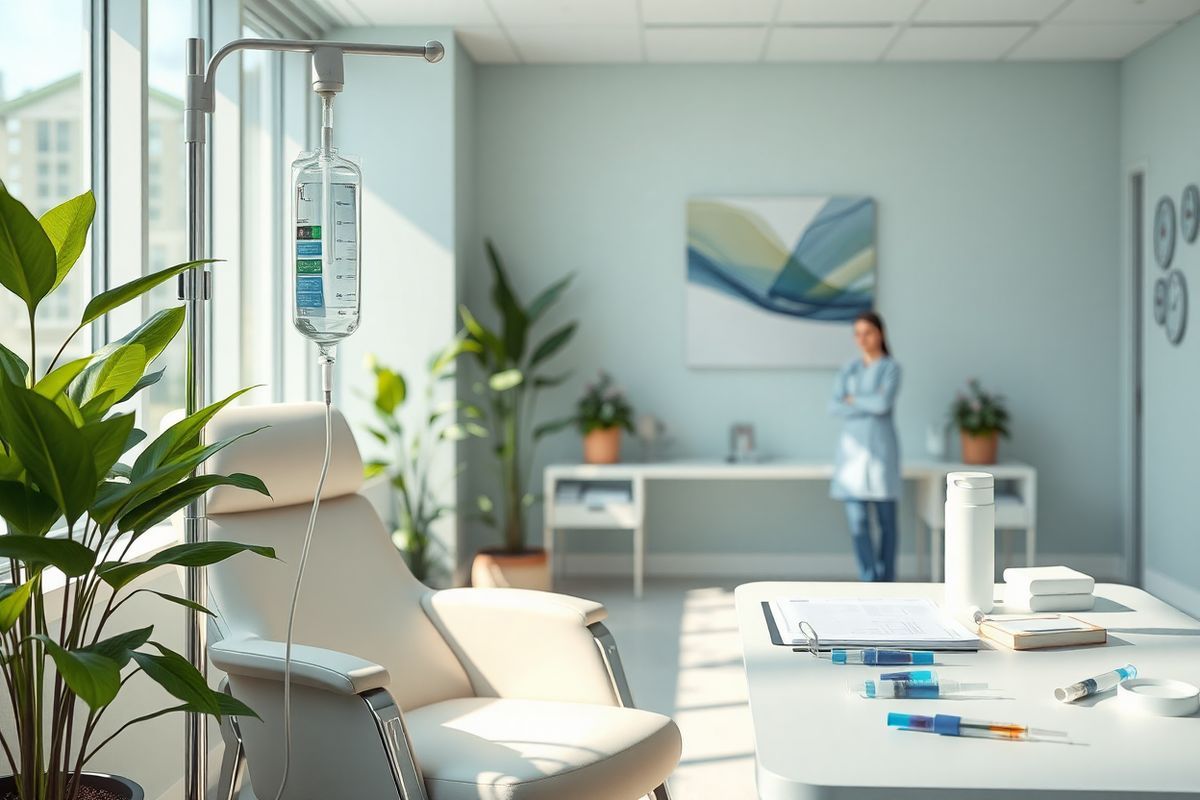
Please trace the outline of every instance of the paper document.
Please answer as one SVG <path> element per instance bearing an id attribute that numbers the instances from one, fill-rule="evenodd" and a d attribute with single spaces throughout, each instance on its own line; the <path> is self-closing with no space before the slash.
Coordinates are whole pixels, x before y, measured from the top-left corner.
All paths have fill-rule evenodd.
<path id="1" fill-rule="evenodd" d="M 938 650 L 973 650 L 979 647 L 980 639 L 942 611 L 933 601 L 926 599 L 860 598 L 788 598 L 771 601 L 771 610 L 784 643 L 807 646 L 808 640 L 799 623 L 804 622 L 815 631 L 822 649 L 837 647 L 873 647 Z"/>

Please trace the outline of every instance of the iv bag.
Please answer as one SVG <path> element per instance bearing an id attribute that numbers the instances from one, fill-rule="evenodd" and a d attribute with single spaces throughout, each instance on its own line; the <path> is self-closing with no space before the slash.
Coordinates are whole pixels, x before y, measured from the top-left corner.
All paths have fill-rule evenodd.
<path id="1" fill-rule="evenodd" d="M 318 344 L 334 344 L 354 333 L 360 322 L 360 292 L 361 172 L 356 164 L 330 148 L 302 153 L 292 164 L 292 205 L 293 323 L 301 333 Z"/>

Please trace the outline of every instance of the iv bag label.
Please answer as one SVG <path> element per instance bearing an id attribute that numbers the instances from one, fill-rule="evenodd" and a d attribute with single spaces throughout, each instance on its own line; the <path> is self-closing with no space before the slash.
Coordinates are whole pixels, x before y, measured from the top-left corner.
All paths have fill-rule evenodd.
<path id="1" fill-rule="evenodd" d="M 296 238 L 299 240 L 318 240 L 322 238 L 322 229 L 320 225 L 301 225 L 297 227 L 297 233 Z"/>
<path id="2" fill-rule="evenodd" d="M 324 308 L 324 295 L 321 277 L 299 276 L 296 282 L 296 304 L 298 308 Z"/>
<path id="3" fill-rule="evenodd" d="M 322 263 L 320 259 L 299 259 L 296 263 L 296 271 L 300 274 L 320 274 L 322 271 Z"/>
<path id="4" fill-rule="evenodd" d="M 313 256 L 320 257 L 322 254 L 322 243 L 319 241 L 297 241 L 296 246 L 297 249 L 296 256 Z"/>

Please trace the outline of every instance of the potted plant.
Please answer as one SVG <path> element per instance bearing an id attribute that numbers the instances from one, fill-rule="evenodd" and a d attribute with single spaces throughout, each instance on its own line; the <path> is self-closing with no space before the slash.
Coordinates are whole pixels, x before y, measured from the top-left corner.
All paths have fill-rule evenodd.
<path id="1" fill-rule="evenodd" d="M 398 502 L 392 540 L 404 556 L 411 572 L 420 581 L 427 582 L 435 578 L 440 565 L 433 552 L 437 540 L 432 535 L 432 526 L 445 515 L 456 511 L 454 506 L 440 503 L 431 482 L 434 461 L 441 444 L 473 437 L 486 437 L 489 433 L 478 421 L 483 415 L 477 407 L 461 401 L 454 401 L 433 406 L 433 391 L 437 381 L 444 378 L 452 357 L 444 353 L 432 360 L 424 403 L 421 408 L 411 409 L 407 425 L 404 416 L 408 395 L 408 384 L 401 373 L 379 363 L 374 356 L 369 356 L 367 362 L 375 377 L 373 405 L 379 425 L 370 427 L 368 432 L 386 447 L 387 456 L 365 463 L 365 477 L 386 476 Z M 466 418 L 462 423 L 453 421 L 456 409 Z"/>
<path id="2" fill-rule="evenodd" d="M 596 382 L 588 384 L 577 405 L 576 424 L 583 436 L 584 462 L 595 464 L 617 463 L 620 459 L 621 431 L 633 432 L 633 409 L 624 396 L 623 392 L 613 384 L 611 376 L 602 370 Z"/>
<path id="3" fill-rule="evenodd" d="M 492 304 L 501 322 L 499 330 L 488 328 L 465 306 L 459 307 L 464 329 L 447 354 L 451 358 L 468 352 L 484 374 L 482 380 L 474 384 L 474 391 L 481 397 L 482 421 L 495 440 L 494 448 L 500 493 L 498 501 L 485 494 L 478 499 L 481 520 L 503 532 L 503 547 L 479 551 L 472 566 L 472 581 L 475 585 L 549 589 L 549 569 L 544 549 L 525 547 L 525 513 L 537 500 L 526 488 L 536 445 L 545 437 L 572 424 L 574 416 L 535 425 L 537 396 L 543 389 L 560 385 L 569 375 L 543 375 L 547 363 L 567 345 L 576 332 L 577 322 L 566 322 L 532 344 L 534 330 L 570 284 L 571 275 L 545 288 L 528 304 L 522 303 L 512 288 L 502 260 L 490 240 L 484 245 L 493 274 Z"/>
<path id="4" fill-rule="evenodd" d="M 962 449 L 962 461 L 967 464 L 978 465 L 995 464 L 997 457 L 999 436 L 1009 437 L 1008 423 L 1009 417 L 1003 396 L 984 390 L 977 379 L 970 379 L 965 392 L 958 392 L 950 410 L 951 422 L 959 429 Z"/>
<path id="5" fill-rule="evenodd" d="M 0 184 L 0 283 L 23 302 L 29 319 L 28 341 L 0 343 L 0 515 L 7 531 L 0 538 L 0 561 L 8 566 L 9 580 L 0 586 L 0 667 L 12 705 L 12 718 L 0 726 L 0 748 L 12 774 L 0 780 L 0 796 L 32 800 L 73 800 L 98 797 L 141 800 L 142 790 L 126 779 L 83 772 L 88 763 L 106 744 L 129 727 L 172 712 L 249 715 L 253 712 L 230 696 L 212 691 L 187 659 L 153 639 L 153 627 L 111 632 L 113 615 L 133 594 L 150 593 L 169 603 L 211 614 L 186 598 L 132 586 L 143 575 L 164 566 L 205 567 L 247 550 L 273 558 L 271 549 L 218 541 L 175 545 L 136 561 L 129 558 L 130 548 L 140 536 L 213 487 L 227 484 L 266 494 L 262 481 L 246 474 L 192 476 L 194 469 L 233 440 L 203 444 L 202 432 L 208 420 L 237 394 L 182 419 L 133 454 L 148 436 L 135 427 L 134 414 L 115 408 L 161 378 L 164 370 L 146 371 L 177 333 L 185 319 L 183 306 L 160 310 L 128 334 L 84 358 L 58 363 L 68 342 L 92 322 L 199 262 L 176 265 L 101 293 L 88 302 L 79 323 L 44 371 L 38 369 L 36 308 L 59 287 L 81 254 L 96 206 L 90 191 L 49 211 L 39 221 Z M 105 739 L 96 734 L 120 692 L 149 679 L 178 700 L 177 704 L 124 722 Z M 51 566 L 66 579 L 66 585 L 53 590 L 45 580 Z M 62 593 L 50 604 L 46 593 Z"/>

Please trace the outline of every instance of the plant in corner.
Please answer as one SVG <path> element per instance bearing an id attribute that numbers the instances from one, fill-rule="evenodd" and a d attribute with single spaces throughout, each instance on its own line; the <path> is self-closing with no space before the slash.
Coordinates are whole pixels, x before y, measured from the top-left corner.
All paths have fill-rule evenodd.
<path id="1" fill-rule="evenodd" d="M 184 320 L 183 306 L 157 312 L 128 334 L 87 356 L 58 364 L 71 339 L 112 310 L 200 262 L 182 263 L 96 295 L 86 306 L 79 323 L 43 372 L 38 369 L 36 308 L 58 289 L 82 252 L 96 206 L 90 191 L 36 218 L 0 184 L 0 284 L 24 303 L 29 323 L 28 342 L 0 344 L 0 514 L 7 531 L 0 539 L 0 563 L 8 566 L 9 582 L 0 585 L 0 672 L 5 680 L 13 721 L 0 727 L 0 747 L 13 776 L 0 780 L 0 793 L 26 800 L 70 800 L 90 796 L 101 787 L 140 797 L 135 783 L 83 773 L 89 759 L 130 726 L 173 712 L 187 711 L 218 716 L 254 713 L 232 697 L 212 691 L 189 661 L 153 638 L 153 625 L 113 633 L 114 614 L 135 594 L 149 593 L 169 603 L 210 613 L 188 599 L 135 586 L 139 577 L 166 565 L 205 567 L 247 550 L 273 558 L 271 549 L 217 541 L 176 545 L 139 559 L 130 558 L 139 537 L 212 487 L 226 485 L 267 493 L 261 481 L 246 474 L 190 476 L 195 468 L 234 440 L 203 444 L 201 433 L 208 420 L 236 394 L 176 422 L 131 457 L 147 435 L 135 427 L 134 415 L 117 407 L 160 379 L 164 370 L 146 371 L 178 332 Z M 97 732 L 114 727 L 109 717 L 123 691 L 149 679 L 178 701 L 167 708 L 126 720 L 102 740 Z"/>
<path id="2" fill-rule="evenodd" d="M 599 374 L 596 382 L 586 385 L 584 393 L 577 403 L 576 425 L 583 436 L 584 462 L 597 464 L 616 463 L 620 457 L 621 431 L 633 432 L 633 409 L 620 389 L 614 385 L 611 376 L 602 370 Z"/>
<path id="3" fill-rule="evenodd" d="M 1009 437 L 1009 416 L 1003 395 L 986 391 L 977 379 L 970 379 L 965 392 L 958 392 L 950 410 L 950 421 L 959 429 L 962 447 L 962 461 L 967 464 L 983 465 L 996 463 L 999 436 Z"/>
<path id="4" fill-rule="evenodd" d="M 499 332 L 486 327 L 465 305 L 459 309 L 465 327 L 448 356 L 470 353 L 485 376 L 473 389 L 482 398 L 483 422 L 493 435 L 500 490 L 499 502 L 484 494 L 478 501 L 482 520 L 503 532 L 504 546 L 497 550 L 483 550 L 477 555 L 471 572 L 474 585 L 494 585 L 549 589 L 549 575 L 545 551 L 525 547 L 525 514 L 537 499 L 526 489 L 536 446 L 541 439 L 574 423 L 574 416 L 538 424 L 528 433 L 535 420 L 537 395 L 544 389 L 560 385 L 569 375 L 543 375 L 547 363 L 567 345 L 577 330 L 577 322 L 566 322 L 532 344 L 534 330 L 567 288 L 573 276 L 562 278 L 541 291 L 528 305 L 523 304 L 512 289 L 506 268 L 490 239 L 484 244 L 493 275 L 492 304 L 501 321 Z"/>
<path id="5" fill-rule="evenodd" d="M 409 398 L 407 382 L 402 374 L 381 364 L 372 355 L 367 359 L 375 379 L 375 394 L 372 401 L 379 426 L 369 428 L 369 432 L 386 447 L 387 457 L 365 463 L 365 477 L 385 476 L 399 501 L 392 539 L 397 548 L 402 552 L 414 577 L 425 583 L 435 577 L 440 565 L 432 550 L 437 545 L 431 528 L 443 516 L 456 510 L 454 506 L 439 502 L 435 486 L 430 485 L 434 475 L 437 452 L 442 444 L 472 437 L 486 437 L 488 432 L 478 421 L 483 414 L 476 406 L 460 401 L 451 401 L 434 406 L 433 395 L 436 382 L 450 376 L 446 372 L 453 359 L 453 350 L 435 357 L 431 364 L 423 408 L 415 408 L 406 428 L 403 412 Z M 454 422 L 454 413 L 457 409 L 467 419 L 463 422 Z"/>

